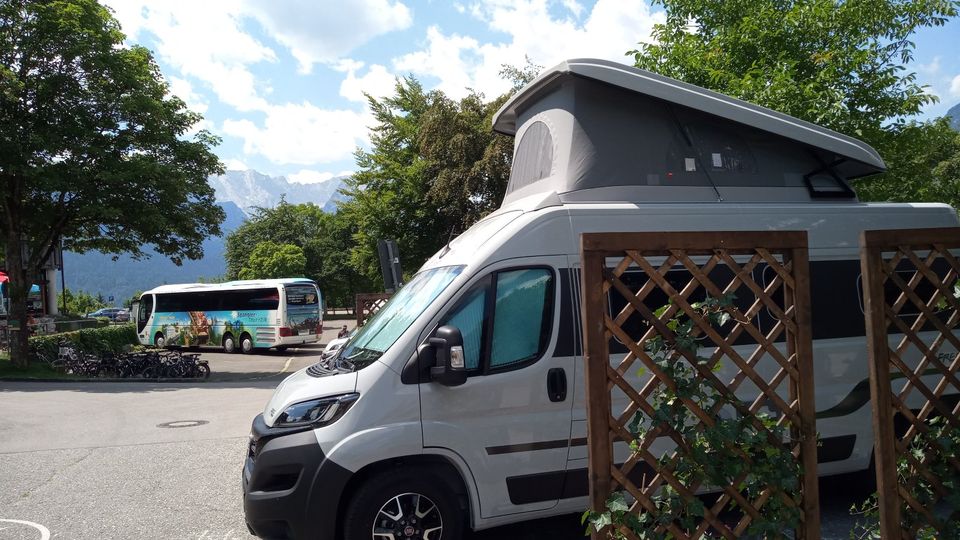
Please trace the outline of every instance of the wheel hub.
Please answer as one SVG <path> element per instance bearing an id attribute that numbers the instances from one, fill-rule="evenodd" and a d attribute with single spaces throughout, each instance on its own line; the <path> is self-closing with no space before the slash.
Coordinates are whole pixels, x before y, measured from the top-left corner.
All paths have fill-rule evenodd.
<path id="1" fill-rule="evenodd" d="M 374 523 L 372 538 L 376 540 L 408 540 L 436 540 L 442 537 L 442 518 L 439 510 L 435 503 L 427 497 L 416 493 L 405 493 L 392 498 L 381 507 Z"/>

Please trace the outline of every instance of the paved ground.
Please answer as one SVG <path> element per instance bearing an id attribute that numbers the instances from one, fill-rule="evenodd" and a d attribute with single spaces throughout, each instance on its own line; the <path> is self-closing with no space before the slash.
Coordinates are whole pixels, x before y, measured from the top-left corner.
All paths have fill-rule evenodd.
<path id="1" fill-rule="evenodd" d="M 242 517 L 240 475 L 250 421 L 262 408 L 278 381 L 291 371 L 315 361 L 320 349 L 315 347 L 251 356 L 203 353 L 211 362 L 217 381 L 182 383 L 0 383 L 0 540 L 42 540 L 41 528 L 48 531 L 51 539 L 172 539 L 217 540 L 249 539 Z M 471 535 L 472 540 L 513 539 L 582 539 L 578 516 L 565 516 L 508 527 L 503 527 Z M 824 511 L 824 538 L 848 538 L 851 521 L 846 511 L 861 493 L 845 478 L 823 482 L 821 489 Z M 172 428 L 159 425 L 179 421 L 201 421 L 200 426 Z"/>

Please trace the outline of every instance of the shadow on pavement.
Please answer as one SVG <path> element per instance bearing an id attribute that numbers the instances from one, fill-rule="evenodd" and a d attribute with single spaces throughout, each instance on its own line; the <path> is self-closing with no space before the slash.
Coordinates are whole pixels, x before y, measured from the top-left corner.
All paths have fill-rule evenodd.
<path id="1" fill-rule="evenodd" d="M 125 393 L 154 393 L 171 392 L 191 388 L 203 388 L 213 390 L 235 388 L 258 388 L 271 389 L 276 387 L 282 377 L 274 379 L 239 381 L 207 382 L 198 381 L 168 382 L 43 382 L 0 381 L 0 392 L 44 392 L 59 391 L 112 394 Z"/>

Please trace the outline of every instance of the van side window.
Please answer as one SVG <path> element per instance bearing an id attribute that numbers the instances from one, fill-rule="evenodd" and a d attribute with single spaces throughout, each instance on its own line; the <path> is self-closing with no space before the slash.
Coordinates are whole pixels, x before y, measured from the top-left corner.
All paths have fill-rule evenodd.
<path id="1" fill-rule="evenodd" d="M 554 285 L 553 271 L 545 268 L 509 269 L 495 273 L 479 283 L 461 299 L 455 308 L 442 320 L 441 325 L 455 326 L 459 329 L 463 338 L 466 368 L 475 374 L 482 374 L 520 367 L 538 359 L 544 352 L 549 341 L 552 324 Z"/>
<path id="2" fill-rule="evenodd" d="M 546 309 L 551 288 L 552 274 L 544 269 L 528 269 L 498 273 L 490 368 L 498 368 L 535 359 L 544 345 L 542 337 L 549 336 L 549 329 L 544 326 L 550 319 Z"/>

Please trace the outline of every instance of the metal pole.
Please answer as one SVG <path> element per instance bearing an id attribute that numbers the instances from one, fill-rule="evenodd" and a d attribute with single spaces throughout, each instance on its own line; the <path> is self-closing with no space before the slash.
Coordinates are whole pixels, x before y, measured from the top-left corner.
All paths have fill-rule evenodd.
<path id="1" fill-rule="evenodd" d="M 63 305 L 62 312 L 65 316 L 67 313 L 66 303 L 67 299 L 66 295 L 65 276 L 65 270 L 64 272 L 65 265 L 63 255 L 63 247 L 62 236 L 60 239 L 60 251 L 61 255 L 60 259 L 61 285 L 62 285 L 61 292 L 63 299 Z"/>

